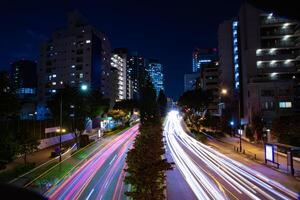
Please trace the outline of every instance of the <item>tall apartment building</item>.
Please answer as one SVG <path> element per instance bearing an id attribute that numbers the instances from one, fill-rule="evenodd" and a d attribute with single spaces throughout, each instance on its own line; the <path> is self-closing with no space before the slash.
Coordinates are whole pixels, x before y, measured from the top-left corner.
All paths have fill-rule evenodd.
<path id="1" fill-rule="evenodd" d="M 220 57 L 221 83 L 231 86 L 232 90 L 239 89 L 241 105 L 240 111 L 242 119 L 242 124 L 251 124 L 253 117 L 258 114 L 262 115 L 266 128 L 270 127 L 274 119 L 283 115 L 290 115 L 300 111 L 300 103 L 299 99 L 300 93 L 299 85 L 300 51 L 300 24 L 298 21 L 276 15 L 276 13 L 267 13 L 252 6 L 246 3 L 241 6 L 237 20 L 226 21 L 219 26 L 219 45 Z"/>
<path id="2" fill-rule="evenodd" d="M 145 79 L 146 65 L 146 60 L 136 52 L 133 52 L 128 55 L 127 60 L 127 95 L 129 98 L 130 99 L 139 99 L 140 93 L 140 88 L 142 85 Z"/>
<path id="3" fill-rule="evenodd" d="M 20 118 L 23 119 L 31 119 L 36 118 L 34 114 L 36 109 L 37 98 L 37 63 L 33 61 L 27 60 L 18 60 L 20 61 L 13 62 L 11 65 L 11 71 L 10 75 L 11 85 L 12 87 L 16 92 L 21 103 Z"/>
<path id="4" fill-rule="evenodd" d="M 111 52 L 110 43 L 104 33 L 97 30 L 86 22 L 78 13 L 73 12 L 68 15 L 68 25 L 54 32 L 48 41 L 41 46 L 39 63 L 38 66 L 38 87 L 39 99 L 44 101 L 59 89 L 63 88 L 66 84 L 72 87 L 80 87 L 81 84 L 86 84 L 90 87 L 101 92 L 106 97 L 114 100 L 114 86 L 112 83 L 112 75 L 114 72 L 111 67 L 110 63 L 111 59 Z"/>
<path id="5" fill-rule="evenodd" d="M 118 100 L 122 100 L 126 99 L 127 96 L 126 91 L 126 74 L 127 66 L 126 59 L 127 61 L 127 56 L 118 52 L 114 51 L 112 56 L 111 59 L 111 64 L 114 69 L 115 67 L 116 73 L 116 80 L 114 84 L 115 86 L 116 84 L 115 91 L 115 99 Z"/>
<path id="6" fill-rule="evenodd" d="M 220 96 L 220 92 L 219 81 L 220 83 L 219 74 L 219 66 L 218 62 L 211 62 L 213 63 L 206 64 L 202 66 L 200 74 L 200 86 L 203 90 L 210 91 L 211 91 L 212 95 L 212 98 L 208 106 L 208 112 L 213 115 L 218 115 L 220 114 L 219 110 Z"/>
<path id="7" fill-rule="evenodd" d="M 11 83 L 12 87 L 16 90 L 17 93 L 20 98 L 31 97 L 36 96 L 37 82 L 37 63 L 33 61 L 27 60 L 18 60 L 20 61 L 13 62 L 11 65 Z"/>
<path id="8" fill-rule="evenodd" d="M 162 64 L 157 61 L 159 60 L 154 59 L 150 59 L 147 64 L 147 70 L 148 72 L 154 87 L 156 91 L 157 97 L 160 91 L 160 90 L 164 90 L 164 80 L 163 69 Z"/>
<path id="9" fill-rule="evenodd" d="M 240 29 L 240 38 L 242 74 L 242 80 L 245 87 L 243 91 L 243 105 L 244 119 L 251 123 L 252 116 L 257 113 L 262 113 L 267 127 L 271 125 L 273 119 L 282 115 L 289 115 L 300 111 L 300 104 L 299 97 L 300 93 L 299 82 L 300 78 L 299 74 L 300 64 L 300 22 L 279 16 L 274 13 L 266 13 L 253 7 L 248 4 L 244 4 L 241 8 L 239 13 Z"/>
<path id="10" fill-rule="evenodd" d="M 203 49 L 195 48 L 193 52 L 193 56 L 192 61 L 193 65 L 192 68 L 193 72 L 200 72 L 201 68 L 201 65 L 206 64 L 212 63 L 212 62 L 217 60 L 218 58 L 217 49 L 215 48 L 205 48 Z"/>

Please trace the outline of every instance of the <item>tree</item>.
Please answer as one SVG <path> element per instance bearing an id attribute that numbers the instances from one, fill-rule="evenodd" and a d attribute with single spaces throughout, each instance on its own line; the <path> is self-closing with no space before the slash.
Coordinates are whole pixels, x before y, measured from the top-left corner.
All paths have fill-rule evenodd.
<path id="1" fill-rule="evenodd" d="M 57 94 L 47 103 L 51 111 L 54 118 L 58 120 L 60 117 L 60 102 L 62 97 L 63 112 L 62 116 L 64 123 L 70 122 L 70 116 L 71 112 L 74 112 L 75 118 L 76 128 L 83 130 L 85 128 L 84 125 L 85 119 L 88 117 L 93 118 L 97 116 L 100 116 L 107 112 L 109 107 L 109 100 L 103 98 L 102 94 L 98 91 L 91 89 L 88 91 L 83 92 L 78 88 L 73 87 L 65 86 L 65 88 L 57 92 Z"/>
<path id="2" fill-rule="evenodd" d="M 277 137 L 278 141 L 281 143 L 297 146 L 299 147 L 300 145 L 300 137 L 299 133 L 300 127 L 300 115 L 294 115 L 292 116 L 282 116 L 274 120 L 272 124 L 271 132 L 273 135 L 273 136 Z"/>
<path id="3" fill-rule="evenodd" d="M 187 107 L 197 112 L 204 112 L 204 111 L 207 107 L 212 96 L 212 95 L 211 91 L 207 91 L 200 89 L 194 89 L 196 90 L 192 90 L 184 92 L 180 97 L 178 101 L 178 104 L 182 107 Z"/>
<path id="4" fill-rule="evenodd" d="M 252 131 L 253 129 L 253 134 L 256 135 L 257 140 L 261 140 L 262 138 L 264 124 L 263 120 L 262 115 L 261 113 L 255 113 L 252 118 L 251 125 Z"/>
<path id="5" fill-rule="evenodd" d="M 130 113 L 128 112 L 132 113 L 134 109 L 138 109 L 138 102 L 136 100 L 130 99 L 125 99 L 120 101 L 119 101 L 115 103 L 114 108 L 115 109 L 123 110 L 125 112 Z"/>
<path id="6" fill-rule="evenodd" d="M 137 136 L 134 144 L 134 148 L 130 150 L 127 156 L 127 163 L 128 167 L 126 171 L 128 174 L 125 178 L 125 182 L 132 185 L 134 189 L 129 192 L 126 192 L 126 195 L 134 199 L 153 199 L 155 200 L 164 199 L 164 195 L 163 192 L 164 188 L 163 183 L 165 178 L 164 171 L 171 169 L 171 165 L 166 160 L 161 158 L 164 153 L 164 147 L 162 141 L 162 131 L 161 124 L 147 122 L 142 125 L 140 129 L 141 134 Z"/>
<path id="7" fill-rule="evenodd" d="M 171 165 L 166 161 L 168 160 L 162 158 L 165 152 L 162 137 L 162 125 L 159 113 L 158 105 L 156 99 L 156 94 L 152 84 L 148 79 L 141 89 L 141 93 L 139 105 L 141 116 L 140 134 L 136 137 L 133 148 L 129 151 L 126 159 L 127 165 L 125 183 L 130 184 L 133 189 L 125 194 L 133 199 L 143 200 L 144 199 L 151 199 L 155 200 L 164 199 L 164 193 L 163 195 L 164 187 L 165 171 L 171 169 Z"/>
<path id="8" fill-rule="evenodd" d="M 24 164 L 27 164 L 27 156 L 30 152 L 31 153 L 38 149 L 39 142 L 36 137 L 34 137 L 31 133 L 27 132 L 23 131 L 25 132 L 19 132 L 17 136 L 17 145 L 18 153 L 21 153 L 19 154 L 24 155 Z"/>
<path id="9" fill-rule="evenodd" d="M 161 116 L 164 116 L 166 112 L 167 104 L 167 96 L 166 98 L 165 94 L 163 90 L 160 90 L 157 100 L 157 101 L 159 108 Z"/>
<path id="10" fill-rule="evenodd" d="M 13 136 L 13 133 L 7 129 L 3 128 L 1 128 L 0 135 L 0 169 L 4 167 L 7 163 L 13 160 L 17 152 L 16 145 L 16 143 Z"/>
<path id="11" fill-rule="evenodd" d="M 148 120 L 159 120 L 159 112 L 158 105 L 156 99 L 156 92 L 154 88 L 152 83 L 148 77 L 145 84 L 141 89 L 141 96 L 139 101 L 139 105 L 141 117 L 141 122 L 143 123 L 147 121 Z"/>

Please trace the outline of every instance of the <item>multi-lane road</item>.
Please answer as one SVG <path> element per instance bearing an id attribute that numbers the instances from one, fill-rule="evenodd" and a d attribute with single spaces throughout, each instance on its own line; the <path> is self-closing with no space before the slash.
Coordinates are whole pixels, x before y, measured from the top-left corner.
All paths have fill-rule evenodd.
<path id="1" fill-rule="evenodd" d="M 177 171 L 167 174 L 167 179 L 178 181 L 178 183 L 168 184 L 167 185 L 168 190 L 173 192 L 179 190 L 186 191 L 186 193 L 182 194 L 181 199 L 215 199 L 219 200 L 226 199 L 271 199 L 275 200 L 280 199 L 298 199 L 299 195 L 277 182 L 268 178 L 262 174 L 248 167 L 237 161 L 231 159 L 208 146 L 196 140 L 187 134 L 183 129 L 181 125 L 181 118 L 177 111 L 171 111 L 167 117 L 164 129 L 164 133 L 167 149 L 167 157 L 171 157 L 175 164 L 175 168 Z M 193 195 L 188 194 L 189 190 L 192 191 Z M 181 177 L 178 177 L 178 170 Z M 173 199 L 170 195 L 168 199 Z M 176 195 L 172 197 L 176 200 Z M 186 187 L 187 184 L 189 188 Z"/>
<path id="2" fill-rule="evenodd" d="M 66 200 L 71 199 L 81 199 L 90 200 L 95 199 L 99 200 L 104 199 L 125 199 L 124 192 L 128 189 L 123 183 L 125 174 L 124 170 L 126 162 L 125 162 L 127 151 L 132 147 L 135 137 L 138 133 L 138 125 L 135 126 L 126 131 L 114 139 L 90 158 L 73 173 L 67 178 L 54 187 L 49 190 L 46 194 L 49 199 L 62 199 Z"/>

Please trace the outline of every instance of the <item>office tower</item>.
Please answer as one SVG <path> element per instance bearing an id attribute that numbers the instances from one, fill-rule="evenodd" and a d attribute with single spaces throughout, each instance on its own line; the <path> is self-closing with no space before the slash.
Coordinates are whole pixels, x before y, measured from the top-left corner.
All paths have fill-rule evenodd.
<path id="1" fill-rule="evenodd" d="M 195 50 L 194 48 L 192 59 L 193 66 L 192 68 L 193 72 L 200 72 L 202 64 L 208 64 L 212 62 L 217 60 L 218 58 L 217 49 L 215 48 L 210 48 L 202 49 L 196 48 Z"/>
<path id="2" fill-rule="evenodd" d="M 163 70 L 162 64 L 157 61 L 159 60 L 151 59 L 148 62 L 147 70 L 152 82 L 154 87 L 156 91 L 156 93 L 157 97 L 160 91 L 160 90 L 164 90 L 164 84 L 163 86 L 164 81 Z"/>

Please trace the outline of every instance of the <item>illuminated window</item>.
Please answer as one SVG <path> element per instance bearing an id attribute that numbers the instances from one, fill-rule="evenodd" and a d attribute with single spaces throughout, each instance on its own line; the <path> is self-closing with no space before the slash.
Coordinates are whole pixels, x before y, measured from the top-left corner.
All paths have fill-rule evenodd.
<path id="1" fill-rule="evenodd" d="M 262 50 L 261 49 L 257 49 L 256 51 L 256 55 L 260 55 L 262 52 Z"/>
<path id="2" fill-rule="evenodd" d="M 292 108 L 292 102 L 279 102 L 279 108 Z"/>
<path id="3" fill-rule="evenodd" d="M 56 85 L 56 82 L 52 82 L 52 85 Z"/>
<path id="4" fill-rule="evenodd" d="M 83 78 L 83 73 L 80 73 L 79 76 L 79 78 Z"/>
<path id="5" fill-rule="evenodd" d="M 86 40 L 87 45 L 89 43 L 91 43 L 91 40 Z"/>
<path id="6" fill-rule="evenodd" d="M 75 68 L 75 65 L 72 65 L 71 68 Z"/>
<path id="7" fill-rule="evenodd" d="M 56 76 L 56 74 L 53 74 L 52 77 L 55 78 Z"/>

